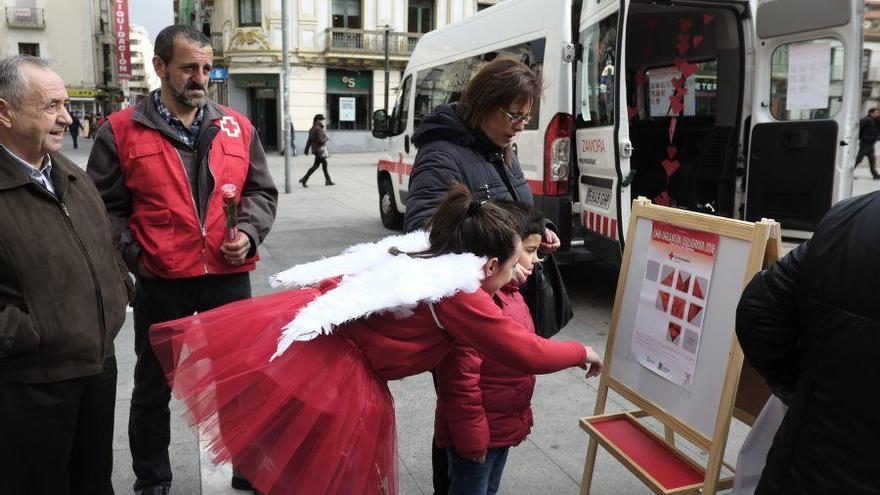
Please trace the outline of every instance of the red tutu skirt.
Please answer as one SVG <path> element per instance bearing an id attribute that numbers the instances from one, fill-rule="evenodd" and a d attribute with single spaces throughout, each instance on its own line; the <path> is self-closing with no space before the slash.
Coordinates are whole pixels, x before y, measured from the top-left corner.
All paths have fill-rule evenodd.
<path id="1" fill-rule="evenodd" d="M 271 362 L 282 328 L 301 308 L 321 293 L 313 288 L 280 292 L 231 304 L 190 317 L 154 325 L 151 329 L 151 341 L 175 396 L 185 404 L 190 425 L 198 425 L 203 437 L 208 439 L 214 462 L 230 462 L 261 492 L 272 494 L 320 495 L 339 494 L 397 494 L 396 441 L 393 400 L 385 380 L 379 377 L 356 345 L 340 329 L 334 334 L 291 345 L 284 354 Z"/>

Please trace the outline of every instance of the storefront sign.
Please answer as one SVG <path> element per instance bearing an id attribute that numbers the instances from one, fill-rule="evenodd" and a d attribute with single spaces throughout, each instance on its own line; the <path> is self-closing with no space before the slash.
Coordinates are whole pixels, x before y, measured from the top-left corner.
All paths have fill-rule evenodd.
<path id="1" fill-rule="evenodd" d="M 128 0 L 113 0 L 113 20 L 114 32 L 117 56 L 116 70 L 118 79 L 129 79 L 131 75 L 129 28 L 129 19 Z"/>
<path id="2" fill-rule="evenodd" d="M 99 93 L 96 89 L 73 88 L 68 88 L 67 91 L 69 97 L 74 98 L 93 98 L 98 97 Z"/>
<path id="3" fill-rule="evenodd" d="M 342 121 L 352 122 L 356 120 L 355 103 L 356 98 L 352 97 L 339 97 L 339 120 Z"/>
<path id="4" fill-rule="evenodd" d="M 371 74 L 361 74 L 357 72 L 327 69 L 327 88 L 328 92 L 337 93 L 366 93 L 370 91 L 372 80 Z"/>
<path id="5" fill-rule="evenodd" d="M 277 74 L 233 74 L 232 79 L 237 87 L 242 88 L 275 88 L 279 87 L 279 79 Z"/>
<path id="6" fill-rule="evenodd" d="M 214 67 L 210 72 L 209 77 L 211 82 L 225 82 L 228 77 L 228 69 L 224 67 Z"/>

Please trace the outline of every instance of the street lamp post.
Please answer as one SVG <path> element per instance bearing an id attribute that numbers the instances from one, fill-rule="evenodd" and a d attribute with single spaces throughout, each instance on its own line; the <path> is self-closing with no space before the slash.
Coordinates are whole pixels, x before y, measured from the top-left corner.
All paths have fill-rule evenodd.
<path id="1" fill-rule="evenodd" d="M 284 187 L 285 193 L 291 193 L 290 170 L 291 138 L 290 133 L 291 125 L 289 93 L 290 65 L 289 42 L 288 38 L 289 26 L 289 13 L 288 4 L 289 0 L 281 0 L 282 14 L 282 49 L 283 53 L 282 62 L 283 67 L 282 72 L 282 117 L 283 128 L 282 135 L 284 162 Z"/>
<path id="2" fill-rule="evenodd" d="M 384 28 L 384 107 L 386 115 L 388 115 L 389 103 L 389 83 L 390 85 L 389 76 L 389 36 L 391 29 L 387 23 Z"/>

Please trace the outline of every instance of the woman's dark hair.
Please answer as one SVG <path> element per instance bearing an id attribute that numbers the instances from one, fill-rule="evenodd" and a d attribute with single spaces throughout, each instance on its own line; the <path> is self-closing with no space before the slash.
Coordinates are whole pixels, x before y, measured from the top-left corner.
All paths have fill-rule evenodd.
<path id="1" fill-rule="evenodd" d="M 519 102 L 534 102 L 540 99 L 542 91 L 542 80 L 540 74 L 533 71 L 525 64 L 515 60 L 502 58 L 496 59 L 482 67 L 464 89 L 460 102 L 463 112 L 462 116 L 466 125 L 473 129 L 477 129 L 485 118 L 493 112 L 497 112 L 499 108 L 507 109 L 511 104 Z"/>
<path id="2" fill-rule="evenodd" d="M 505 206 L 508 211 L 517 219 L 520 227 L 520 235 L 524 238 L 534 234 L 538 234 L 543 236 L 545 228 L 543 216 L 532 206 L 526 203 L 518 202 L 512 202 Z"/>
<path id="3" fill-rule="evenodd" d="M 418 253 L 409 253 L 415 257 L 434 257 L 451 253 L 472 253 L 478 256 L 495 257 L 504 262 L 516 253 L 516 240 L 520 237 L 519 223 L 514 215 L 508 210 L 507 205 L 491 201 L 483 202 L 472 194 L 467 187 L 459 183 L 454 183 L 434 214 L 428 222 L 430 248 Z"/>

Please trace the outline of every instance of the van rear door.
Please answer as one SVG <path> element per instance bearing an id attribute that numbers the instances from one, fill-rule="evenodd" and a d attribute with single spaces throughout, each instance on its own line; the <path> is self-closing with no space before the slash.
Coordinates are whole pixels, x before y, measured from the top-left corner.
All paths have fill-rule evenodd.
<path id="1" fill-rule="evenodd" d="M 748 157 L 745 218 L 751 222 L 766 217 L 779 221 L 787 236 L 808 237 L 833 203 L 849 197 L 852 192 L 852 163 L 858 148 L 858 117 L 861 93 L 862 23 L 863 3 L 859 0 L 762 0 L 757 3 L 754 26 L 756 32 L 754 86 Z"/>

